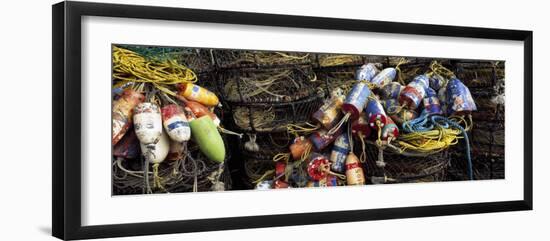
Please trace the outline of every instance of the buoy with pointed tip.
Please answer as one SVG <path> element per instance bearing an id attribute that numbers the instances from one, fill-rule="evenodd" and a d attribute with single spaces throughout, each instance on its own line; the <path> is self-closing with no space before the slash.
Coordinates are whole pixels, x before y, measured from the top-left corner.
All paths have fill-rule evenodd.
<path id="1" fill-rule="evenodd" d="M 191 121 L 190 124 L 193 140 L 198 144 L 199 148 L 204 155 L 210 160 L 221 163 L 225 161 L 225 146 L 222 137 L 218 131 L 216 126 L 212 120 L 209 116 L 204 116 L 199 118 L 198 118 Z"/>

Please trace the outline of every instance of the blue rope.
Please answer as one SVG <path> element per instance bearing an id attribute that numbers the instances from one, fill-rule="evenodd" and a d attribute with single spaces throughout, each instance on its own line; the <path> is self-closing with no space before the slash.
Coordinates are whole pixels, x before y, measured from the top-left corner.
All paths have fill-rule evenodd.
<path id="1" fill-rule="evenodd" d="M 418 117 L 412 120 L 404 122 L 402 125 L 402 129 L 406 132 L 410 133 L 414 132 L 418 132 L 429 131 L 433 129 L 433 124 L 428 124 L 429 118 L 428 120 L 429 115 L 425 112 L 421 112 L 423 113 Z"/>
<path id="2" fill-rule="evenodd" d="M 461 130 L 462 134 L 463 134 L 466 145 L 466 155 L 468 163 L 468 176 L 470 180 L 473 180 L 473 168 L 470 151 L 470 145 L 468 136 L 466 130 L 461 126 L 457 123 L 445 117 L 435 115 L 431 117 L 432 122 L 442 126 L 441 123 L 447 124 Z"/>

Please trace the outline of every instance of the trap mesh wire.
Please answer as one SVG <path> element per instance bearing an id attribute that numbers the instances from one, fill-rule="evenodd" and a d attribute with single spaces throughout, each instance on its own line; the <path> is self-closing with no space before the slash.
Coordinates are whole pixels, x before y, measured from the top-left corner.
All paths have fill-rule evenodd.
<path id="1" fill-rule="evenodd" d="M 256 68 L 263 67 L 271 67 L 276 66 L 283 67 L 299 65 L 307 65 L 311 63 L 312 55 L 308 53 L 294 52 L 261 51 L 247 50 L 213 50 L 213 55 L 215 59 L 216 63 L 219 68 L 248 68 L 252 67 Z"/>
<path id="2" fill-rule="evenodd" d="M 236 126 L 245 131 L 252 132 L 281 132 L 286 130 L 286 125 L 303 123 L 309 120 L 312 113 L 320 107 L 322 103 L 322 96 L 315 94 L 304 99 L 290 102 L 267 104 L 244 104 L 236 103 L 233 107 L 233 118 Z"/>
<path id="3" fill-rule="evenodd" d="M 415 182 L 429 182 L 446 180 L 446 171 L 450 164 L 450 160 L 447 151 L 443 151 L 433 154 L 425 156 L 409 156 L 395 153 L 389 150 L 383 150 L 383 159 L 385 163 L 384 167 L 377 166 L 376 162 L 379 157 L 379 149 L 372 143 L 366 143 L 366 152 L 367 156 L 366 167 L 366 176 L 371 179 L 371 182 L 392 183 Z M 361 150 L 357 150 L 356 148 L 355 153 L 359 156 Z M 384 177 L 388 178 L 384 181 Z"/>
<path id="4" fill-rule="evenodd" d="M 223 87 L 223 96 L 226 101 L 236 103 L 275 103 L 295 101 L 310 96 L 315 93 L 314 83 L 316 79 L 315 73 L 308 67 L 300 68 L 296 66 L 291 68 L 256 69 L 234 70 L 224 71 L 220 79 L 223 82 L 219 85 Z"/>
<path id="5" fill-rule="evenodd" d="M 197 187 L 199 192 L 212 190 L 219 174 L 219 180 L 223 185 L 226 190 L 231 189 L 231 178 L 227 163 L 231 158 L 230 153 L 226 147 L 226 158 L 223 164 L 213 162 L 207 159 L 200 151 L 196 145 L 188 142 L 189 146 L 187 150 L 191 157 L 184 158 L 180 161 L 163 161 L 159 167 L 159 175 L 162 180 L 163 186 L 168 192 L 192 192 L 196 174 L 197 180 Z M 112 161 L 113 187 L 112 191 L 113 195 L 119 195 L 142 194 L 144 190 L 143 160 L 139 159 L 115 159 Z M 153 173 L 151 169 L 149 171 L 149 182 L 152 186 L 153 180 Z"/>

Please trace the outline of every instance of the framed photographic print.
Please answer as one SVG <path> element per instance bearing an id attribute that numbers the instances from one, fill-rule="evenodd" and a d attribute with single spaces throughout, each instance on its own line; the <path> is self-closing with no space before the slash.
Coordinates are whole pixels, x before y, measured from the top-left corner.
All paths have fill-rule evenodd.
<path id="1" fill-rule="evenodd" d="M 526 31 L 284 15 L 66 1 L 53 5 L 53 235 L 62 239 L 76 239 L 190 232 L 492 212 L 532 210 L 532 31 Z"/>

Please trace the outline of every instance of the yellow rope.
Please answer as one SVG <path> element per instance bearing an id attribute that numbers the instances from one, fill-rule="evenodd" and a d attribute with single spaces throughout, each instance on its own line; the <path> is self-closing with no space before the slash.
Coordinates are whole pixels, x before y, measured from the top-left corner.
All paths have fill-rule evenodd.
<path id="1" fill-rule="evenodd" d="M 260 178 L 259 178 L 253 181 L 254 184 L 256 184 L 261 182 L 266 178 L 274 174 L 276 172 L 273 170 L 269 170 L 265 172 L 264 173 Z"/>
<path id="2" fill-rule="evenodd" d="M 365 163 L 366 161 L 366 146 L 364 138 L 365 140 L 365 138 L 363 134 L 361 133 L 359 133 L 359 138 L 361 142 L 362 150 L 362 152 L 360 156 L 360 161 L 361 163 Z"/>
<path id="3" fill-rule="evenodd" d="M 152 165 L 153 169 L 153 186 L 154 188 L 158 188 L 162 190 L 165 190 L 162 184 L 162 177 L 159 176 L 159 167 L 160 163 L 156 163 Z"/>
<path id="4" fill-rule="evenodd" d="M 300 134 L 307 135 L 307 134 L 320 129 L 320 124 L 315 125 L 308 122 L 305 122 L 304 125 L 291 124 L 287 124 L 286 128 L 288 133 L 292 134 L 296 137 L 298 137 Z"/>
<path id="5" fill-rule="evenodd" d="M 398 81 L 401 85 L 405 85 L 402 75 L 402 70 L 400 69 L 400 65 L 401 65 L 408 62 L 405 58 L 400 58 L 398 63 L 395 68 L 397 72 L 398 76 L 396 77 L 398 77 Z"/>
<path id="6" fill-rule="evenodd" d="M 430 77 L 435 74 L 441 75 L 442 76 L 446 78 L 450 78 L 454 76 L 455 76 L 453 72 L 445 67 L 440 63 L 438 61 L 434 60 L 430 65 L 431 72 L 427 74 L 430 76 Z M 443 83 L 442 86 L 445 86 L 446 84 L 447 83 Z"/>
<path id="7" fill-rule="evenodd" d="M 400 135 L 397 142 L 403 151 L 407 150 L 411 150 L 420 153 L 433 153 L 441 151 L 448 148 L 453 145 L 457 144 L 459 139 L 463 138 L 460 130 L 456 129 L 448 128 L 444 128 L 438 127 L 437 129 L 428 131 L 416 132 L 405 134 Z"/>
<path id="8" fill-rule="evenodd" d="M 290 159 L 290 155 L 292 154 L 288 153 L 279 153 L 275 155 L 274 155 L 272 159 L 274 162 L 283 161 L 288 162 Z"/>
<path id="9" fill-rule="evenodd" d="M 334 66 L 342 65 L 354 62 L 354 61 L 361 60 L 361 56 L 351 55 L 332 55 L 324 57 L 319 57 L 319 64 L 321 67 Z"/>
<path id="10" fill-rule="evenodd" d="M 193 83 L 197 81 L 197 76 L 193 71 L 185 66 L 180 64 L 175 60 L 167 60 L 160 62 L 157 61 L 153 62 L 147 60 L 142 56 L 132 51 L 117 47 L 113 47 L 113 78 L 120 80 L 123 83 L 133 82 L 144 83 L 151 83 L 158 89 L 170 95 L 177 95 L 175 93 L 166 87 L 166 85 L 172 85 L 192 82 Z"/>

